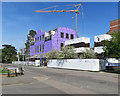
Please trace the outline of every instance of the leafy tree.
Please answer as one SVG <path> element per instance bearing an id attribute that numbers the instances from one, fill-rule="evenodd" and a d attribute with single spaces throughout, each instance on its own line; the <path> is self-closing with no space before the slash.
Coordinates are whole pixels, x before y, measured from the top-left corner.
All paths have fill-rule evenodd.
<path id="1" fill-rule="evenodd" d="M 24 52 L 26 57 L 29 57 L 30 53 L 30 46 L 34 44 L 34 36 L 35 36 L 37 32 L 33 30 L 30 30 L 28 36 L 27 34 L 27 39 L 25 45 L 25 50 L 26 48 L 25 52 Z"/>
<path id="2" fill-rule="evenodd" d="M 96 58 L 96 55 L 93 49 L 88 50 L 87 48 L 86 51 L 81 54 L 80 57 L 80 58 L 87 59 L 92 58 L 92 59 Z"/>
<path id="3" fill-rule="evenodd" d="M 73 59 L 78 58 L 78 54 L 76 53 L 75 52 L 74 47 L 72 46 L 65 46 L 65 48 L 62 48 L 61 53 L 61 57 L 65 59 Z"/>
<path id="4" fill-rule="evenodd" d="M 0 64 L 2 61 L 2 49 L 0 49 Z"/>
<path id="5" fill-rule="evenodd" d="M 53 49 L 53 50 L 47 53 L 47 58 L 50 59 L 58 59 L 61 53 L 59 50 L 57 50 Z"/>
<path id="6" fill-rule="evenodd" d="M 104 54 L 105 57 L 114 57 L 118 59 L 120 59 L 120 31 L 117 31 L 111 34 L 112 38 L 109 40 L 111 41 L 105 40 L 101 43 L 103 43 L 103 50 L 105 51 Z"/>
<path id="7" fill-rule="evenodd" d="M 36 35 L 36 31 L 32 30 L 30 30 L 29 33 L 30 36 L 34 37 Z"/>
<path id="8" fill-rule="evenodd" d="M 8 63 L 12 63 L 10 62 L 15 61 L 17 60 L 17 50 L 15 49 L 16 48 L 11 45 L 1 45 L 5 48 L 2 49 L 2 60 L 3 64 L 4 62 Z"/>
<path id="9" fill-rule="evenodd" d="M 19 57 L 20 61 L 23 61 L 23 55 L 20 55 Z M 25 56 L 24 59 L 25 61 Z"/>
<path id="10" fill-rule="evenodd" d="M 78 54 L 76 53 L 75 52 L 74 47 L 70 46 L 66 46 L 64 49 L 63 47 L 61 51 L 57 50 L 55 50 L 55 49 L 50 52 L 47 53 L 47 58 L 52 59 L 69 59 L 78 58 Z"/>

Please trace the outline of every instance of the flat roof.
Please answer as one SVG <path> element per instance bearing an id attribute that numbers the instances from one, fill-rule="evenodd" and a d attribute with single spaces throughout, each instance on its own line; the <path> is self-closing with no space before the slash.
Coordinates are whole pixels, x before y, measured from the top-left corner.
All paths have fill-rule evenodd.
<path id="1" fill-rule="evenodd" d="M 118 19 L 116 19 L 109 22 L 111 22 L 115 21 L 120 20 L 120 18 Z"/>

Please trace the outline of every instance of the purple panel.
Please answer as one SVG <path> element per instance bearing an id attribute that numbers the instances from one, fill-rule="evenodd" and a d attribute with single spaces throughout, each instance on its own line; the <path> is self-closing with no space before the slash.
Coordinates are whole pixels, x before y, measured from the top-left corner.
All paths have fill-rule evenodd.
<path id="1" fill-rule="evenodd" d="M 58 27 L 56 32 L 55 33 L 52 37 L 52 40 L 46 41 L 45 43 L 45 40 L 40 40 L 42 41 L 37 42 L 36 41 L 34 45 L 30 47 L 30 55 L 32 56 L 36 54 L 39 54 L 46 53 L 52 50 L 52 49 L 56 49 L 60 50 L 60 43 L 64 43 L 64 47 L 65 45 L 65 41 L 69 40 L 71 39 L 67 39 L 66 38 L 66 33 L 70 34 L 69 35 L 69 38 L 70 38 L 70 35 L 73 34 L 75 39 L 76 38 L 77 38 L 75 31 L 69 28 L 65 27 Z M 44 34 L 45 37 L 45 32 L 43 32 L 40 30 L 38 30 L 37 35 L 36 33 L 35 38 L 38 37 L 42 36 Z M 35 46 L 40 46 L 41 44 L 41 53 L 39 52 L 35 53 Z M 65 33 L 64 34 L 64 38 L 61 38 L 60 35 L 61 32 Z M 42 46 L 44 43 L 44 52 L 42 52 Z M 40 38 L 42 39 L 42 37 Z"/>
<path id="2" fill-rule="evenodd" d="M 57 49 L 60 50 L 60 43 L 64 43 L 64 47 L 65 45 L 65 41 L 69 40 L 71 39 L 67 39 L 66 38 L 66 33 L 70 34 L 69 35 L 69 38 L 70 38 L 70 35 L 73 34 L 75 39 L 76 38 L 77 38 L 75 31 L 71 29 L 64 27 L 58 27 L 58 29 L 54 35 L 53 35 L 52 39 L 52 43 L 53 49 Z M 61 38 L 60 35 L 62 31 L 64 34 L 64 38 Z"/>

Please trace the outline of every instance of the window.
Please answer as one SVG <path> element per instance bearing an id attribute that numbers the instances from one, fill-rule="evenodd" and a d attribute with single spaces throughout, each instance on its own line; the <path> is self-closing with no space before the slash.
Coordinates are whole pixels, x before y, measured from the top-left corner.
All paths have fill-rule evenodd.
<path id="1" fill-rule="evenodd" d="M 39 47 L 40 53 L 41 51 L 41 44 Z"/>
<path id="2" fill-rule="evenodd" d="M 38 39 L 37 41 L 39 41 L 39 36 Z"/>
<path id="3" fill-rule="evenodd" d="M 64 34 L 65 33 L 61 32 L 61 38 L 64 38 Z"/>
<path id="4" fill-rule="evenodd" d="M 39 52 L 39 46 L 35 46 L 35 53 Z"/>
<path id="5" fill-rule="evenodd" d="M 37 40 L 37 38 L 35 38 L 35 43 Z"/>
<path id="6" fill-rule="evenodd" d="M 64 43 L 60 43 L 60 48 L 62 51 L 63 46 L 64 48 Z"/>
<path id="7" fill-rule="evenodd" d="M 35 48 L 35 54 L 37 52 L 36 49 L 36 45 Z"/>
<path id="8" fill-rule="evenodd" d="M 46 37 L 45 36 L 45 41 L 47 41 L 52 40 L 52 36 L 51 35 Z"/>
<path id="9" fill-rule="evenodd" d="M 42 40 L 44 40 L 44 35 L 42 35 Z"/>
<path id="10" fill-rule="evenodd" d="M 100 38 L 98 38 L 98 41 L 100 41 Z"/>
<path id="11" fill-rule="evenodd" d="M 42 52 L 44 52 L 44 43 L 42 46 Z"/>
<path id="12" fill-rule="evenodd" d="M 71 35 L 71 39 L 74 39 L 74 35 L 72 33 Z"/>
<path id="13" fill-rule="evenodd" d="M 39 52 L 39 46 L 37 46 L 37 52 Z"/>
<path id="14" fill-rule="evenodd" d="M 69 35 L 70 34 L 66 33 L 66 39 L 69 39 Z"/>
<path id="15" fill-rule="evenodd" d="M 41 40 L 41 35 L 40 37 L 40 42 Z"/>

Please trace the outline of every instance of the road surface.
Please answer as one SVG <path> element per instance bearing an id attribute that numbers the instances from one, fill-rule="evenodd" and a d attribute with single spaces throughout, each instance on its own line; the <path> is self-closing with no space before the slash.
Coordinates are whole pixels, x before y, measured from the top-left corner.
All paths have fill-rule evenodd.
<path id="1" fill-rule="evenodd" d="M 25 66 L 25 75 L 20 76 L 16 77 L 6 78 L 2 78 L 2 93 L 5 94 L 118 94 L 118 76 L 117 74 L 101 72 L 95 72 L 81 71 L 75 70 L 57 69 L 53 68 L 37 67 Z"/>

